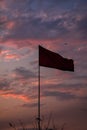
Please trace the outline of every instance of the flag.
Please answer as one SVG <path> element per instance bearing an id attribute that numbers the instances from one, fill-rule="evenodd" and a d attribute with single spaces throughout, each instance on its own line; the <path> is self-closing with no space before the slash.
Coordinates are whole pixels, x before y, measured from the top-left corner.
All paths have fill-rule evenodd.
<path id="1" fill-rule="evenodd" d="M 39 66 L 41 66 L 53 68 L 65 71 L 74 71 L 74 64 L 72 59 L 68 59 L 63 57 L 57 53 L 51 51 L 47 49 L 46 49 L 39 45 Z"/>

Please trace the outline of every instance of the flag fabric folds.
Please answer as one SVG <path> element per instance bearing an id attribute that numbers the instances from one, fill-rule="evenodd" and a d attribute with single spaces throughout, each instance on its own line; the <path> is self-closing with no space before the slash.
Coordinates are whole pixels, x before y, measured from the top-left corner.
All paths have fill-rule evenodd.
<path id="1" fill-rule="evenodd" d="M 74 64 L 72 59 L 63 58 L 62 56 L 57 53 L 51 51 L 47 49 L 46 49 L 39 45 L 39 66 L 41 66 L 53 68 L 65 71 L 72 71 L 73 73 L 74 69 Z"/>

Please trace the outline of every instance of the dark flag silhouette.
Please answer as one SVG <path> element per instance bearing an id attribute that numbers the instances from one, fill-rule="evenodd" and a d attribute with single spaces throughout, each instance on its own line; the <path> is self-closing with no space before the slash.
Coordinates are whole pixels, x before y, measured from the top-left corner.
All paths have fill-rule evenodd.
<path id="1" fill-rule="evenodd" d="M 39 45 L 39 59 L 38 74 L 38 118 L 37 116 L 38 122 L 38 130 L 41 130 L 41 126 L 40 121 L 41 121 L 40 114 L 41 116 L 40 109 L 40 66 L 48 67 L 53 68 L 54 68 L 65 71 L 72 71 L 73 73 L 74 69 L 74 64 L 72 59 L 69 59 L 65 58 L 58 54 L 47 49 L 46 49 Z"/>
<path id="2" fill-rule="evenodd" d="M 39 65 L 41 66 L 53 68 L 65 71 L 70 71 L 74 72 L 74 64 L 72 59 L 69 59 L 65 58 L 58 54 L 47 49 L 46 49 L 39 45 Z"/>

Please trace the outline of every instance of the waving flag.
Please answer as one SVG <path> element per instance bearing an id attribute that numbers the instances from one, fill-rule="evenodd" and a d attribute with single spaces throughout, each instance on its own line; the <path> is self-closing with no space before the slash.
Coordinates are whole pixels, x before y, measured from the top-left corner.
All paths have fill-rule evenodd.
<path id="1" fill-rule="evenodd" d="M 68 59 L 63 57 L 57 53 L 51 51 L 42 47 L 43 46 L 39 46 L 39 65 L 41 66 L 53 68 L 65 71 L 74 71 L 74 64 L 72 59 Z"/>

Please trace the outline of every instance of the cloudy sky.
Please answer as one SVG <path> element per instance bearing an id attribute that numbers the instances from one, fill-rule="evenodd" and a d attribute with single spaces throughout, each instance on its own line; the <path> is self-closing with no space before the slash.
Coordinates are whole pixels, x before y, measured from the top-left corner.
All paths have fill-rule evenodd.
<path id="1" fill-rule="evenodd" d="M 42 45 L 42 46 L 67 58 L 73 58 L 75 67 L 75 72 L 66 72 L 55 69 L 40 67 L 41 73 L 41 115 L 42 119 L 43 127 L 46 127 L 51 114 L 51 122 L 49 127 L 54 124 L 57 128 L 61 128 L 64 125 L 65 130 L 87 130 L 87 41 L 87 0 L 0 0 L 0 130 L 11 130 L 8 122 L 14 123 L 19 130 L 20 128 L 21 120 L 26 128 L 31 128 L 35 126 L 35 119 L 37 116 L 37 106 L 38 84 L 38 45 Z"/>

